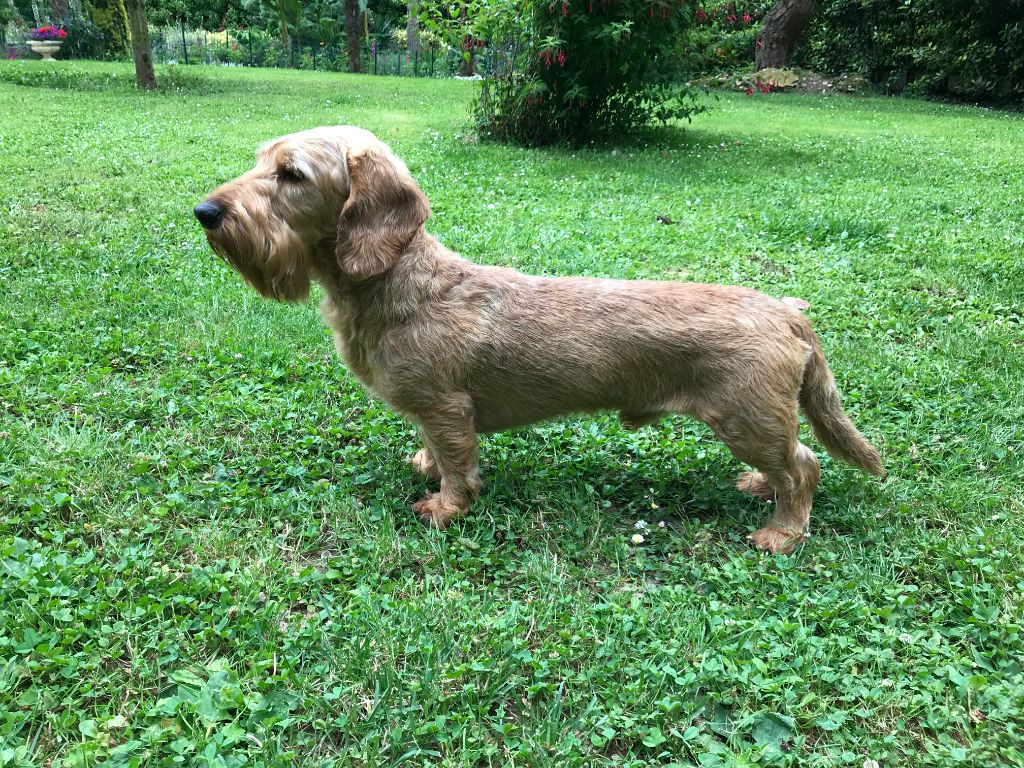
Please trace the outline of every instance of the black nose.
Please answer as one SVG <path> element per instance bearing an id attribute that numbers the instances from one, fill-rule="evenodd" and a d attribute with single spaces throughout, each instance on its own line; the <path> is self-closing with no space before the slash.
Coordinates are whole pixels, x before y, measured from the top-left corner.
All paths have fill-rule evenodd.
<path id="1" fill-rule="evenodd" d="M 194 214 L 204 228 L 211 229 L 216 227 L 219 223 L 223 215 L 223 209 L 215 202 L 211 200 L 206 200 L 194 207 Z"/>

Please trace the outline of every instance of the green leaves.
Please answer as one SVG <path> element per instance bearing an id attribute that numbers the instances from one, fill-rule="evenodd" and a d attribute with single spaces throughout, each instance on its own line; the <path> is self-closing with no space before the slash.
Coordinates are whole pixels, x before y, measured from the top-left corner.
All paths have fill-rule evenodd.
<path id="1" fill-rule="evenodd" d="M 763 747 L 771 746 L 777 748 L 783 743 L 791 739 L 796 734 L 795 725 L 793 719 L 777 714 L 766 714 L 759 718 L 750 732 L 752 737 L 757 745 Z"/>
<path id="2" fill-rule="evenodd" d="M 954 0 L 926 0 L 908 5 L 897 0 L 876 0 L 864 3 L 847 0 L 828 0 L 819 7 L 803 44 L 802 61 L 821 71 L 860 72 L 890 91 L 947 95 L 989 102 L 1016 103 L 1021 98 L 1020 85 L 1014 81 L 1014 75 L 1024 64 L 1020 43 L 1024 34 L 1018 9 L 992 2 L 979 2 L 969 14 Z"/>
<path id="3" fill-rule="evenodd" d="M 474 118 L 480 136 L 528 145 L 617 143 L 652 123 L 690 118 L 706 109 L 689 87 L 681 86 L 692 50 L 685 43 L 686 31 L 693 19 L 690 6 L 671 4 L 658 5 L 641 0 L 610 3 L 579 0 L 553 3 L 515 0 L 484 5 L 471 19 L 468 28 L 478 36 L 512 48 L 512 60 L 485 79 L 474 105 Z"/>
<path id="4" fill-rule="evenodd" d="M 650 727 L 641 742 L 646 746 L 653 749 L 660 746 L 666 742 L 666 739 L 659 728 L 655 727 Z"/>

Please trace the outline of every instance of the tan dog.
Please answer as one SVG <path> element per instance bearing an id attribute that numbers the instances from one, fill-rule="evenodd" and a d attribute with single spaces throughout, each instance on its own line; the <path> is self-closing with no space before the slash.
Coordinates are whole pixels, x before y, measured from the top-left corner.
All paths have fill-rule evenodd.
<path id="1" fill-rule="evenodd" d="M 799 310 L 747 288 L 684 283 L 531 277 L 508 269 L 475 265 L 446 249 L 422 227 L 431 212 L 427 201 L 402 162 L 372 134 L 352 126 L 312 130 L 283 137 L 262 147 L 255 168 L 216 190 L 194 209 L 212 246 L 262 295 L 282 301 L 302 301 L 314 279 L 325 289 L 322 310 L 342 359 L 365 386 L 419 426 L 424 446 L 412 460 L 416 469 L 440 481 L 440 490 L 413 505 L 423 522 L 442 528 L 465 513 L 480 489 L 477 433 L 502 430 L 569 413 L 618 410 L 624 425 L 635 429 L 672 413 L 688 414 L 706 423 L 737 457 L 759 471 L 741 474 L 738 488 L 778 503 L 772 522 L 750 536 L 758 547 L 775 552 L 789 552 L 807 533 L 813 494 L 819 479 L 819 461 L 798 439 L 797 405 L 802 406 L 819 439 L 832 454 L 870 472 L 885 475 L 878 452 L 862 438 L 844 412 L 817 337 Z"/>

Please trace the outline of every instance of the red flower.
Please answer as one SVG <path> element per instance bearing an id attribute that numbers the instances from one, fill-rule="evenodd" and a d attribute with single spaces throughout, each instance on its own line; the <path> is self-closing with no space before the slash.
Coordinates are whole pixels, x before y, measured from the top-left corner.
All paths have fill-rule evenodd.
<path id="1" fill-rule="evenodd" d="M 745 93 L 748 97 L 753 95 L 755 89 L 751 86 L 747 88 Z"/>
<path id="2" fill-rule="evenodd" d="M 30 34 L 30 38 L 37 40 L 52 40 L 63 39 L 67 37 L 67 32 L 51 25 L 47 25 L 33 30 Z"/>
<path id="3" fill-rule="evenodd" d="M 698 8 L 696 12 L 696 18 L 698 22 L 702 23 L 708 20 L 708 16 L 703 9 Z"/>
<path id="4" fill-rule="evenodd" d="M 750 24 L 752 20 L 752 19 L 749 13 L 744 13 L 742 17 L 743 22 L 746 24 Z"/>

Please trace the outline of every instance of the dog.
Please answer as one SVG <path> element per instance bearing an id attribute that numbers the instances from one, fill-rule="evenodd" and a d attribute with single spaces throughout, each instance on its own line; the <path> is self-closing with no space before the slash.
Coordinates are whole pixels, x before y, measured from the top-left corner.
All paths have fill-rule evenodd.
<path id="1" fill-rule="evenodd" d="M 797 411 L 801 406 L 817 437 L 832 455 L 879 477 L 885 474 L 878 451 L 861 436 L 844 411 L 818 338 L 799 309 L 748 288 L 707 284 L 527 276 L 511 269 L 476 265 L 445 248 L 423 228 L 432 210 L 404 164 L 375 135 L 354 126 L 320 128 L 284 136 L 261 147 L 254 169 L 219 187 L 193 209 L 212 248 L 264 297 L 291 302 L 306 300 L 312 280 L 323 286 L 322 312 L 342 360 L 366 388 L 417 425 L 424 445 L 411 460 L 415 469 L 440 483 L 440 490 L 416 502 L 413 509 L 424 523 L 442 529 L 466 512 L 481 490 L 477 436 L 579 412 L 617 411 L 626 428 L 642 428 L 669 414 L 686 414 L 707 424 L 737 458 L 755 469 L 740 475 L 738 489 L 777 503 L 773 519 L 749 537 L 760 550 L 788 553 L 807 536 L 813 495 L 819 480 L 819 460 L 799 439 Z"/>

